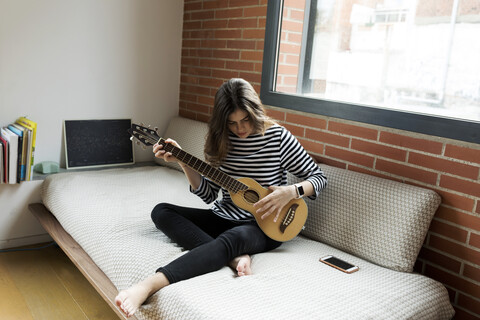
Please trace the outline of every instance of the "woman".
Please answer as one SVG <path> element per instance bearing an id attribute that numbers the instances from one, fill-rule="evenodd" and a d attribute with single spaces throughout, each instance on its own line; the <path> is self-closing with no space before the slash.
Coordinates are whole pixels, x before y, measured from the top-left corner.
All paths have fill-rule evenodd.
<path id="1" fill-rule="evenodd" d="M 326 186 L 326 177 L 291 133 L 266 116 L 261 101 L 252 86 L 243 79 L 231 79 L 223 84 L 216 93 L 212 117 L 210 121 L 205 150 L 206 161 L 233 177 L 248 177 L 254 179 L 263 186 L 269 188 L 271 193 L 256 203 L 253 207 L 262 214 L 261 219 L 277 219 L 282 208 L 293 199 L 305 196 L 315 199 L 321 189 Z M 147 298 L 167 285 L 220 269 L 226 265 L 232 266 L 239 276 L 252 274 L 250 255 L 276 249 L 281 243 L 271 239 L 263 233 L 256 223 L 252 214 L 235 206 L 232 201 L 228 192 L 190 168 L 163 149 L 161 145 L 154 145 L 153 150 L 155 156 L 168 162 L 177 161 L 183 170 L 190 184 L 190 191 L 197 195 L 207 203 L 215 202 L 209 210 L 183 207 L 165 203 L 158 204 L 152 211 L 152 219 L 156 226 L 175 242 L 189 251 L 167 265 L 158 269 L 155 274 L 124 291 L 120 292 L 116 298 L 116 303 L 127 316 L 132 315 Z M 295 185 L 287 185 L 287 171 L 305 180 Z M 175 141 L 168 138 L 167 142 L 179 147 Z M 220 189 L 222 190 L 222 200 L 217 200 Z"/>

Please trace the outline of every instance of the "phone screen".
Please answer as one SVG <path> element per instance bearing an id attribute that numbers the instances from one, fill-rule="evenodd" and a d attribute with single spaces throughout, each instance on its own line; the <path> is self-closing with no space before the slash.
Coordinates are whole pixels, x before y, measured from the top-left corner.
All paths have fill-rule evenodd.
<path id="1" fill-rule="evenodd" d="M 324 263 L 342 271 L 349 274 L 355 272 L 359 270 L 359 267 L 340 259 L 330 255 L 322 258 L 320 258 L 320 261 Z"/>
<path id="2" fill-rule="evenodd" d="M 342 260 L 335 257 L 331 257 L 329 258 L 324 260 L 324 261 L 332 264 L 337 266 L 341 268 L 341 269 L 348 270 L 354 267 L 356 267 L 355 266 Z"/>

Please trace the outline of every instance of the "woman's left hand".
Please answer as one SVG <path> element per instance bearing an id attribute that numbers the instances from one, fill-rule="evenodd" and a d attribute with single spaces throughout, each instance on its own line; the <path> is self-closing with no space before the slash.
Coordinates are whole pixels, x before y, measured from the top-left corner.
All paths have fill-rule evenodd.
<path id="1" fill-rule="evenodd" d="M 290 201 L 296 197 L 296 191 L 293 185 L 287 186 L 270 186 L 268 189 L 272 192 L 259 201 L 254 204 L 254 209 L 255 207 L 257 213 L 263 213 L 260 219 L 264 219 L 274 213 L 274 222 L 276 222 L 283 207 Z"/>

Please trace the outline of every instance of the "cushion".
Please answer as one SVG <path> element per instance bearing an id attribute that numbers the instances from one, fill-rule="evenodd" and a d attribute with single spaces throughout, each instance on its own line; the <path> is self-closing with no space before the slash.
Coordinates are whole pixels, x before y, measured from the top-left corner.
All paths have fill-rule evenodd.
<path id="1" fill-rule="evenodd" d="M 204 161 L 205 160 L 204 153 L 204 148 L 206 136 L 208 132 L 208 125 L 205 123 L 181 117 L 173 117 L 163 135 L 164 139 L 170 138 L 176 141 L 184 151 Z M 182 171 L 177 162 L 165 162 L 163 159 L 155 158 L 155 163 Z"/>
<path id="2" fill-rule="evenodd" d="M 431 190 L 364 174 L 333 167 L 322 164 L 321 167 L 328 179 L 328 185 L 316 200 L 305 199 L 309 209 L 307 222 L 302 234 L 310 238 L 327 244 L 390 269 L 400 271 L 411 272 L 424 240 L 432 218 L 441 201 L 440 196 Z M 289 183 L 296 183 L 298 179 L 289 174 Z"/>

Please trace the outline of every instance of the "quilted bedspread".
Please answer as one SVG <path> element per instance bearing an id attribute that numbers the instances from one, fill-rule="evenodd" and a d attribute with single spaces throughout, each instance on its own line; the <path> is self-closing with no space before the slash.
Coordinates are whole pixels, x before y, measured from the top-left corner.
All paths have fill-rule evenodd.
<path id="1" fill-rule="evenodd" d="M 138 319 L 360 319 L 449 319 L 454 315 L 446 290 L 440 283 L 419 274 L 395 271 L 376 265 L 317 241 L 299 236 L 273 251 L 253 256 L 252 267 L 254 275 L 237 278 L 229 267 L 166 287 L 147 300 L 137 313 Z M 56 217 L 65 229 L 82 247 L 120 291 L 152 274 L 159 267 L 184 254 L 184 250 L 172 242 L 152 224 L 150 217 L 151 209 L 159 202 L 168 202 L 182 205 L 209 208 L 202 201 L 188 191 L 188 184 L 182 173 L 167 167 L 153 166 L 149 167 L 112 169 L 98 171 L 57 174 L 48 177 L 43 184 L 43 202 Z M 319 262 L 319 258 L 331 254 L 358 265 L 361 270 L 352 274 L 346 274 Z"/>

